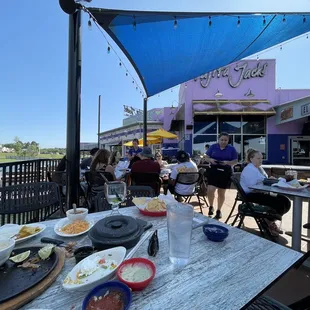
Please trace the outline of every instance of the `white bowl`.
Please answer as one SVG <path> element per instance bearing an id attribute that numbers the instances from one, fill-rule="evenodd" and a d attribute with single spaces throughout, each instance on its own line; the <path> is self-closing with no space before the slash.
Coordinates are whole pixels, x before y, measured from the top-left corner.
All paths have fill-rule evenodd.
<path id="1" fill-rule="evenodd" d="M 84 213 L 80 213 L 74 214 L 74 210 L 72 209 L 71 209 L 66 212 L 67 218 L 71 221 L 81 220 L 85 220 L 85 219 L 88 214 L 88 209 L 84 208 L 76 208 L 77 213 L 78 212 L 81 211 Z"/>
<path id="2" fill-rule="evenodd" d="M 10 256 L 12 251 L 13 251 L 15 244 L 15 240 L 12 238 L 0 238 L 0 266 L 4 264 L 7 261 Z"/>
<path id="3" fill-rule="evenodd" d="M 66 277 L 63 283 L 63 288 L 68 291 L 79 291 L 83 292 L 85 291 L 89 291 L 98 285 L 108 280 L 115 275 L 117 270 L 119 266 L 123 261 L 125 257 L 126 253 L 126 248 L 121 246 L 97 252 L 87 257 L 79 262 L 69 273 Z M 73 283 L 78 280 L 77 275 L 83 265 L 85 266 L 85 261 L 89 260 L 92 261 L 97 261 L 103 258 L 113 261 L 117 266 L 115 269 L 111 270 L 109 268 L 105 269 L 100 267 L 92 274 L 84 278 L 82 278 L 80 283 Z"/>

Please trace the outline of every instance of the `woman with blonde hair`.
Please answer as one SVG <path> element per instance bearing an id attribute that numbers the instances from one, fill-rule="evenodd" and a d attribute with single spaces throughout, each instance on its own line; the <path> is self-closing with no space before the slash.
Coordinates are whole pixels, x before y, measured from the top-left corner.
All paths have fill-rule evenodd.
<path id="1" fill-rule="evenodd" d="M 254 185 L 263 183 L 264 179 L 268 178 L 267 174 L 263 168 L 262 165 L 263 158 L 262 153 L 254 149 L 253 149 L 248 152 L 247 157 L 248 164 L 243 170 L 241 174 L 240 180 L 240 184 L 246 194 L 249 201 L 255 203 L 272 208 L 276 211 L 278 215 L 282 216 L 290 210 L 291 201 L 286 196 L 279 194 L 275 196 L 271 196 L 270 193 L 258 192 L 254 192 L 250 187 Z M 273 221 L 266 220 L 270 231 L 273 236 L 277 236 L 282 232 L 280 228 L 276 225 L 275 220 Z"/>
<path id="2" fill-rule="evenodd" d="M 114 168 L 109 164 L 110 154 L 110 153 L 108 150 L 104 149 L 99 149 L 93 158 L 90 168 L 90 172 L 91 171 L 108 172 L 112 174 L 114 181 L 115 179 Z"/>

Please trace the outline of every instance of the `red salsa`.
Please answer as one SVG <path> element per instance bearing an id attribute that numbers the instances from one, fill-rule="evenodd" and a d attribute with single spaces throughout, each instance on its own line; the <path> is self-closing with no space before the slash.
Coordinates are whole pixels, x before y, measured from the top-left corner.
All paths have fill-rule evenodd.
<path id="1" fill-rule="evenodd" d="M 91 299 L 87 305 L 86 310 L 123 310 L 124 308 L 124 304 L 122 298 L 122 294 L 119 292 L 109 292 L 109 291 L 103 296 L 98 296 L 100 297 L 95 296 Z"/>

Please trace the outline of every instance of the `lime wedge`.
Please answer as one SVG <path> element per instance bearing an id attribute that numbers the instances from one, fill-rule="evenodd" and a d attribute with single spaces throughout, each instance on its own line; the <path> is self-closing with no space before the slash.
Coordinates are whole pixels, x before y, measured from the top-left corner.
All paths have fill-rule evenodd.
<path id="1" fill-rule="evenodd" d="M 11 258 L 9 259 L 15 263 L 20 263 L 24 261 L 29 257 L 31 252 L 30 251 L 29 249 L 28 251 L 21 253 L 12 257 L 9 257 Z"/>
<path id="2" fill-rule="evenodd" d="M 38 252 L 39 257 L 43 260 L 45 260 L 49 258 L 53 251 L 55 247 L 56 246 L 52 244 L 48 244 L 48 245 L 40 249 Z"/>

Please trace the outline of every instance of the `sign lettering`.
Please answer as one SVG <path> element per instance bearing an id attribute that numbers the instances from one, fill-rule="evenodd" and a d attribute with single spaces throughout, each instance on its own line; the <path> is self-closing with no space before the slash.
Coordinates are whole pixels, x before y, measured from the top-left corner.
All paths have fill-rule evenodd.
<path id="1" fill-rule="evenodd" d="M 233 88 L 237 88 L 241 84 L 243 80 L 254 78 L 261 78 L 265 76 L 266 70 L 268 63 L 260 64 L 262 63 L 258 62 L 256 68 L 248 68 L 248 62 L 244 62 L 240 64 L 238 63 L 233 70 L 239 73 L 236 79 L 230 73 L 231 67 L 223 67 L 215 70 L 204 75 L 200 77 L 200 83 L 203 88 L 207 88 L 213 78 L 219 78 L 224 77 L 228 78 L 229 85 Z"/>
<path id="2" fill-rule="evenodd" d="M 305 116 L 310 114 L 310 103 L 306 104 L 301 106 L 301 116 Z"/>

